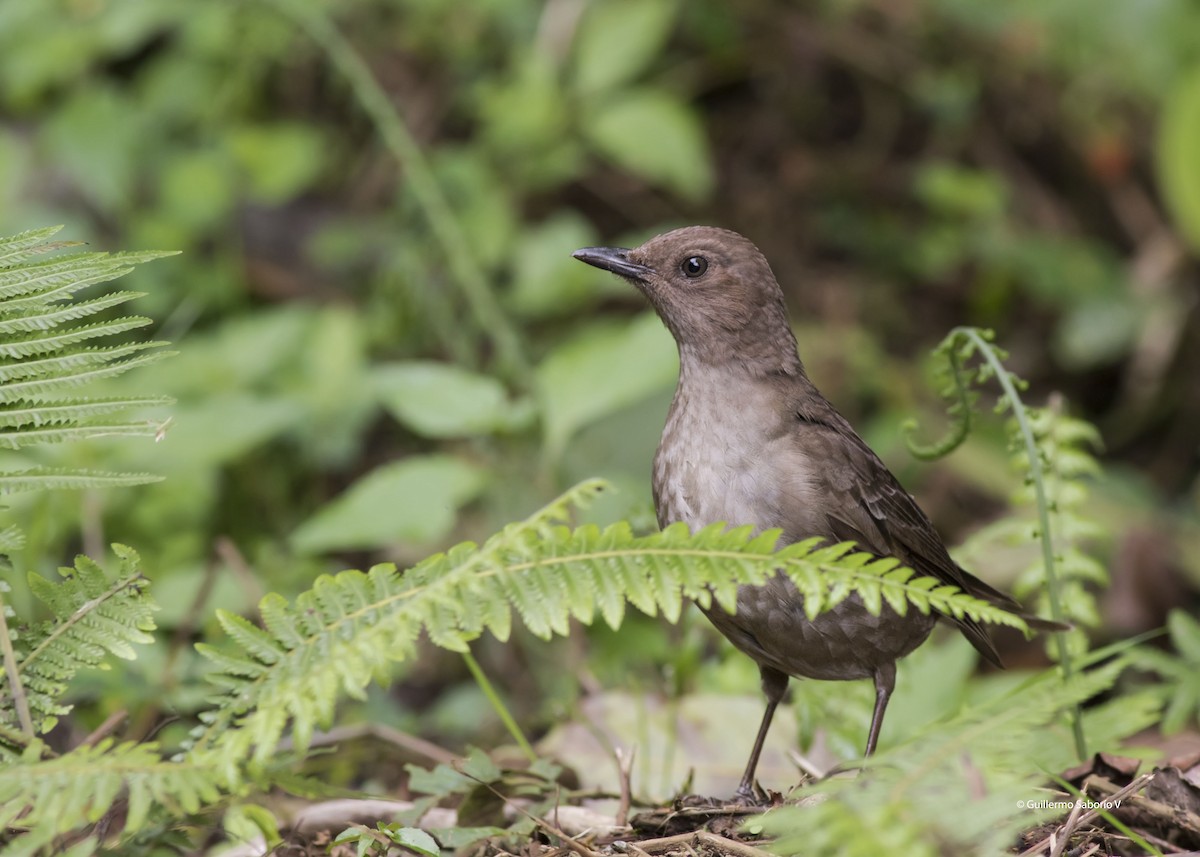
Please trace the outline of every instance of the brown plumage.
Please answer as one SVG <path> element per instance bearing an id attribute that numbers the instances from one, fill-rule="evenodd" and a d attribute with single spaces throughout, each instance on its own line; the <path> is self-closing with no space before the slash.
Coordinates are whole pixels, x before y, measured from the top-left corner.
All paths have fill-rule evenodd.
<path id="1" fill-rule="evenodd" d="M 653 466 L 653 493 L 660 527 L 682 520 L 695 530 L 715 522 L 782 530 L 781 545 L 814 536 L 851 542 L 880 557 L 895 557 L 905 565 L 1012 611 L 1017 602 L 966 572 L 953 561 L 929 519 L 883 463 L 809 380 L 801 363 L 780 288 L 765 258 L 749 240 L 731 231 L 709 227 L 688 227 L 659 235 L 635 249 L 584 248 L 574 258 L 625 277 L 645 294 L 678 343 L 681 374 Z M 894 686 L 896 661 L 923 643 L 938 618 L 912 610 L 902 617 L 885 604 L 881 614 L 873 617 L 855 597 L 810 621 L 804 614 L 802 597 L 787 577 L 779 575 L 763 586 L 741 586 L 735 615 L 713 606 L 705 614 L 734 645 L 758 663 L 768 704 L 737 796 L 752 799 L 757 761 L 774 712 L 792 676 L 831 680 L 874 679 L 877 700 L 865 750 L 874 752 L 886 706 Z M 951 618 L 986 659 L 999 666 L 999 657 L 985 630 L 972 620 Z"/>

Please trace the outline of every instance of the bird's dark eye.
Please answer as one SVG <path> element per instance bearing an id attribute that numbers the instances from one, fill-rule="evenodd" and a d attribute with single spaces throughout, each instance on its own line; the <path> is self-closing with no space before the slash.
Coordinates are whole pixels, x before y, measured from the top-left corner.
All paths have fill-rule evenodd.
<path id="1" fill-rule="evenodd" d="M 693 256 L 684 260 L 681 264 L 680 268 L 684 275 L 689 278 L 697 278 L 701 276 L 706 272 L 708 265 L 706 258 L 702 256 Z"/>

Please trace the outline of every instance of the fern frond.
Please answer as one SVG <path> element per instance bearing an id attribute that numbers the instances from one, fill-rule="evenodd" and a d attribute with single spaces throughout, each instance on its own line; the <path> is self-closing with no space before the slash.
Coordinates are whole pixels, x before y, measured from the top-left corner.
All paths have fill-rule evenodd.
<path id="1" fill-rule="evenodd" d="M 27 360 L 19 362 L 0 362 L 0 385 L 29 378 L 54 377 L 79 369 L 103 364 L 126 357 L 140 351 L 163 346 L 168 343 L 156 341 L 147 341 L 104 347 L 92 347 L 69 353 L 36 360 Z"/>
<path id="2" fill-rule="evenodd" d="M 15 525 L 9 525 L 0 530 L 0 554 L 10 554 L 20 550 L 25 546 L 25 534 Z M 0 593 L 4 590 L 0 587 Z"/>
<path id="3" fill-rule="evenodd" d="M 33 746 L 20 759 L 0 767 L 0 829 L 15 823 L 35 834 L 61 834 L 92 824 L 111 809 L 118 796 L 128 800 L 125 833 L 133 833 L 143 826 L 153 809 L 164 808 L 179 816 L 194 812 L 220 798 L 220 783 L 213 769 L 184 761 L 164 761 L 153 742 L 115 744 L 108 738 L 93 747 L 84 745 L 56 758 L 41 759 Z"/>
<path id="4" fill-rule="evenodd" d="M 67 424 L 133 408 L 152 407 L 169 404 L 172 400 L 167 396 L 120 399 L 81 399 L 59 403 L 38 404 L 17 408 L 0 408 L 0 428 L 12 428 L 24 426 L 42 427 Z"/>
<path id="5" fill-rule="evenodd" d="M 76 321 L 143 296 L 142 292 L 117 291 L 91 300 L 66 304 L 38 304 L 17 309 L 11 301 L 0 305 L 0 335 L 5 335 L 52 329 L 66 322 Z"/>
<path id="6" fill-rule="evenodd" d="M 45 242 L 58 229 L 43 229 L 0 240 L 0 449 L 19 449 L 33 445 L 117 436 L 159 436 L 162 423 L 130 420 L 99 421 L 103 416 L 131 408 L 165 404 L 169 399 L 147 397 L 98 401 L 77 397 L 77 389 L 169 356 L 157 342 L 101 347 L 89 344 L 95 339 L 130 332 L 151 323 L 146 317 L 128 316 L 96 321 L 94 317 L 140 296 L 137 292 L 116 291 L 81 301 L 73 300 L 76 293 L 88 286 L 112 280 L 132 270 L 137 265 L 172 253 L 77 253 L 30 261 L 32 256 L 67 245 Z M 143 484 L 156 479 L 144 474 L 122 474 L 37 468 L 20 472 L 0 473 L 0 493 L 50 488 L 82 488 Z"/>
<path id="7" fill-rule="evenodd" d="M 61 568 L 62 581 L 54 582 L 34 573 L 29 574 L 30 591 L 51 611 L 53 618 L 26 632 L 14 641 L 18 679 L 24 688 L 31 712 L 44 724 L 71 709 L 59 701 L 72 677 L 81 669 L 101 665 L 108 654 L 127 659 L 134 658 L 133 644 L 151 642 L 153 602 L 143 593 L 147 583 L 138 566 L 138 555 L 126 546 L 113 545 L 121 565 L 112 580 L 98 564 L 84 556 L 77 557 L 73 568 Z M 13 692 L 6 675 L 0 687 L 0 722 L 14 723 Z"/>
<path id="8" fill-rule="evenodd" d="M 36 262 L 27 262 L 0 268 L 0 310 L 6 301 L 30 295 L 52 293 L 57 297 L 62 297 L 64 288 L 74 292 L 90 285 L 113 280 L 133 270 L 138 264 L 176 254 L 172 252 L 111 253 L 95 252 L 70 254 Z"/>
<path id="9" fill-rule="evenodd" d="M 61 489 L 72 490 L 134 486 L 161 481 L 163 477 L 148 473 L 128 473 L 52 468 L 32 468 L 21 471 L 0 472 L 0 495 L 45 489 Z"/>
<path id="10" fill-rule="evenodd" d="M 101 355 L 99 351 L 88 349 L 74 354 L 40 361 L 31 361 L 27 366 L 34 364 L 58 364 L 61 368 L 58 372 L 41 375 L 24 375 L 28 380 L 0 385 L 0 403 L 23 401 L 35 402 L 59 399 L 73 388 L 120 375 L 134 368 L 147 365 L 175 355 L 174 351 L 157 351 L 141 354 L 118 361 L 110 354 Z M 113 352 L 131 353 L 161 346 L 163 342 L 138 343 L 113 350 Z M 9 367 L 0 366 L 0 375 Z M 97 355 L 95 361 L 86 358 Z M 85 358 L 76 361 L 69 358 Z"/>
<path id="11" fill-rule="evenodd" d="M 49 238 L 62 230 L 62 225 L 31 230 L 12 236 L 0 236 L 0 267 L 10 267 L 31 257 L 65 245 L 73 245 L 77 242 L 63 242 L 47 243 Z"/>
<path id="12" fill-rule="evenodd" d="M 542 637 L 567 633 L 571 618 L 590 624 L 598 614 L 614 627 L 620 624 L 627 601 L 643 612 L 677 619 L 687 599 L 734 609 L 739 584 L 760 584 L 780 572 L 791 578 L 803 594 L 807 611 L 813 616 L 855 593 L 872 609 L 931 610 L 1024 628 L 1021 618 L 885 560 L 854 552 L 849 544 L 824 546 L 814 539 L 775 551 L 778 532 L 755 534 L 747 527 L 729 530 L 718 524 L 693 534 L 682 524 L 652 535 L 635 537 L 624 523 L 602 530 L 590 525 L 572 530 L 560 524 L 569 508 L 597 493 L 600 483 L 585 483 L 526 521 L 506 528 L 479 547 L 468 543 L 427 559 L 401 576 L 389 565 L 322 577 L 292 605 L 272 595 L 261 604 L 265 630 L 227 613 L 219 617 L 237 650 L 200 647 L 223 670 L 217 681 L 228 689 L 207 726 L 196 736 L 195 750 L 216 748 L 225 758 L 266 762 L 291 720 L 295 745 L 303 747 L 316 726 L 327 725 L 342 694 L 360 698 L 369 680 L 389 676 L 395 663 L 410 656 L 422 631 L 437 645 L 459 651 L 486 630 L 503 639 L 509 634 L 513 609 L 532 632 Z"/>
<path id="13" fill-rule="evenodd" d="M 50 334 L 0 341 L 0 358 L 19 359 L 50 353 L 84 341 L 102 336 L 113 335 L 144 327 L 152 323 L 150 318 L 133 316 L 110 321 L 93 323 Z"/>
<path id="14" fill-rule="evenodd" d="M 83 425 L 55 428 L 24 429 L 12 431 L 0 431 L 0 449 L 17 449 L 33 445 L 93 439 L 118 436 L 131 437 L 156 437 L 162 430 L 162 423 L 143 420 L 139 422 Z"/>

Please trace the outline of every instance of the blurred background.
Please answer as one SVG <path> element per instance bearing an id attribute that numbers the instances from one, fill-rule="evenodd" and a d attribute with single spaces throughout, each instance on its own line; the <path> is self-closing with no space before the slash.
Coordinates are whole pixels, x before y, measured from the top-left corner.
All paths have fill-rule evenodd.
<path id="1" fill-rule="evenodd" d="M 99 442 L 43 452 L 42 461 L 165 473 L 166 482 L 129 491 L 14 498 L 10 509 L 30 536 L 17 568 L 49 571 L 81 549 L 100 557 L 111 540 L 139 549 L 161 605 L 159 642 L 116 679 L 99 673 L 80 699 L 80 733 L 115 709 L 133 710 L 132 738 L 172 716 L 179 735 L 208 692 L 189 642 L 212 627 L 217 606 L 251 615 L 264 592 L 299 593 L 320 573 L 387 560 L 405 565 L 463 539 L 479 540 L 585 477 L 604 476 L 620 488 L 588 515 L 653 529 L 648 470 L 677 371 L 671 338 L 628 286 L 569 258 L 585 244 L 636 244 L 672 226 L 703 222 L 742 231 L 764 250 L 786 291 L 808 372 L 918 497 L 951 543 L 1004 514 L 1019 486 L 1000 418 L 985 418 L 963 449 L 931 466 L 906 452 L 899 425 L 916 416 L 930 439 L 945 425 L 930 379 L 929 350 L 956 324 L 993 327 L 1035 405 L 1051 401 L 1100 428 L 1103 470 L 1080 513 L 1097 525 L 1088 546 L 1113 579 L 1091 632 L 1100 642 L 1162 626 L 1169 608 L 1200 605 L 1200 317 L 1200 6 L 1190 0 L 829 0 L 822 2 L 683 0 L 381 0 L 225 2 L 114 0 L 6 0 L 0 4 L 0 235 L 63 222 L 62 236 L 105 250 L 182 249 L 183 254 L 142 267 L 118 285 L 148 293 L 134 306 L 181 355 L 121 381 L 122 389 L 174 395 L 173 426 L 161 444 Z M 482 640 L 477 654 L 533 735 L 617 689 L 668 703 L 701 693 L 757 695 L 757 673 L 693 614 L 677 627 L 633 616 L 618 635 L 598 628 L 549 647 L 520 635 L 506 647 Z M 457 656 L 434 652 L 347 718 L 387 722 L 455 748 L 503 740 L 503 731 Z M 857 752 L 869 712 L 869 688 L 818 686 L 825 697 L 799 697 L 802 728 L 815 706 L 846 707 L 844 749 Z M 972 570 L 1003 588 L 1021 572 L 1004 553 L 972 551 Z M 954 641 L 910 669 L 972 671 L 972 654 Z M 733 771 L 747 750 L 734 741 Z M 896 712 L 888 731 L 909 728 Z"/>

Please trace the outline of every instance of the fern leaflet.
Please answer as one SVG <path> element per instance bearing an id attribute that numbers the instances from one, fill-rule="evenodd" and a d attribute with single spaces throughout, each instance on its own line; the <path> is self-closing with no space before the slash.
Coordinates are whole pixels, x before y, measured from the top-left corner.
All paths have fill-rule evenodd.
<path id="1" fill-rule="evenodd" d="M 431 557 L 400 576 L 392 565 L 322 577 L 292 604 L 273 594 L 262 601 L 263 628 L 225 612 L 218 617 L 237 650 L 200 647 L 219 669 L 214 679 L 227 691 L 195 739 L 192 752 L 214 751 L 225 760 L 251 758 L 256 765 L 268 760 L 290 720 L 295 744 L 303 749 L 315 728 L 330 723 L 337 700 L 344 694 L 361 699 L 368 681 L 389 676 L 396 663 L 411 656 L 422 631 L 438 646 L 460 651 L 486 630 L 503 639 L 510 633 L 513 611 L 540 638 L 567 633 L 571 618 L 587 624 L 598 616 L 615 628 L 622 622 L 626 600 L 645 613 L 678 618 L 687 599 L 733 610 L 739 584 L 760 584 L 778 572 L 790 577 L 805 596 L 805 608 L 811 617 L 855 593 L 872 609 L 933 611 L 1024 628 L 1024 621 L 981 600 L 888 561 L 854 551 L 850 543 L 827 546 L 814 539 L 775 550 L 778 532 L 754 534 L 750 528 L 727 529 L 717 524 L 692 535 L 682 524 L 639 538 L 623 523 L 602 530 L 590 525 L 571 530 L 562 524 L 567 511 L 602 490 L 602 482 L 583 483 L 526 521 L 507 527 L 480 546 L 468 543 Z"/>

